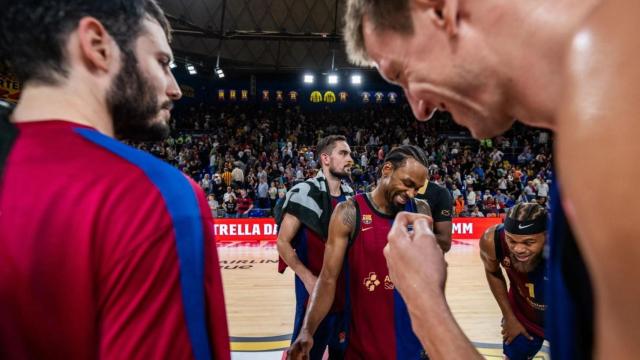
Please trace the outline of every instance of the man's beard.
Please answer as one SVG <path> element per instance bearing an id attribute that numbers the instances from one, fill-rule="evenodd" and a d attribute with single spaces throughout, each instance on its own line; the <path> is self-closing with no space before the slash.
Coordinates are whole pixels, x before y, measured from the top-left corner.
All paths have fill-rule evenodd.
<path id="1" fill-rule="evenodd" d="M 162 140 L 169 135 L 170 129 L 167 123 L 154 121 L 162 108 L 170 109 L 172 105 L 171 100 L 159 106 L 153 87 L 138 68 L 137 58 L 130 50 L 123 50 L 123 57 L 122 68 L 114 80 L 107 94 L 107 105 L 113 119 L 114 131 L 116 138 L 138 141 L 151 141 Z"/>
<path id="2" fill-rule="evenodd" d="M 344 180 L 350 180 L 351 176 L 351 173 L 344 170 L 344 169 L 341 171 L 332 167 L 329 168 L 329 173 L 333 176 L 339 179 Z"/>
<path id="3" fill-rule="evenodd" d="M 542 258 L 542 253 L 533 256 L 529 261 L 523 262 L 518 260 L 512 252 L 510 256 L 512 266 L 520 273 L 528 273 L 533 271 L 537 266 L 540 262 Z"/>
<path id="4" fill-rule="evenodd" d="M 389 208 L 393 215 L 405 210 L 406 204 L 400 204 L 395 202 L 395 198 L 396 194 L 389 194 L 390 197 L 387 200 L 389 204 Z M 410 199 L 407 201 L 411 201 Z"/>

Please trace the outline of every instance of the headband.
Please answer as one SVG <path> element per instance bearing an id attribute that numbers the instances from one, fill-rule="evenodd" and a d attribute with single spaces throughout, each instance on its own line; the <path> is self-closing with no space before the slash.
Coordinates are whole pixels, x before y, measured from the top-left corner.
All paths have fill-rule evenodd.
<path id="1" fill-rule="evenodd" d="M 546 231 L 547 227 L 547 216 L 542 216 L 534 220 L 530 220 L 520 221 L 507 217 L 504 222 L 504 229 L 505 231 L 515 235 L 529 235 L 538 234 Z"/>

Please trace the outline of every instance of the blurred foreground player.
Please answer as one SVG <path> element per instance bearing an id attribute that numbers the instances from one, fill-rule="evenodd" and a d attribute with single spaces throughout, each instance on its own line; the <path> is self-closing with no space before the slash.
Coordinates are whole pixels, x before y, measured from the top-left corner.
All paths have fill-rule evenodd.
<path id="1" fill-rule="evenodd" d="M 0 121 L 18 131 L 2 170 L 0 198 L 0 358 L 15 359 L 55 358 L 60 359 L 229 359 L 229 343 L 224 301 L 210 214 L 204 195 L 195 183 L 174 168 L 149 155 L 122 144 L 113 137 L 141 140 L 161 139 L 167 133 L 172 102 L 182 95 L 169 67 L 173 55 L 168 43 L 169 29 L 164 14 L 154 0 L 98 1 L 26 1 L 2 2 L 5 19 L 0 26 L 0 50 L 24 85 L 20 101 L 13 113 Z"/>
<path id="2" fill-rule="evenodd" d="M 412 330 L 409 316 L 403 301 L 389 278 L 383 251 L 395 214 L 402 210 L 417 212 L 431 215 L 426 201 L 413 199 L 424 183 L 427 175 L 427 160 L 423 151 L 415 146 L 406 145 L 391 150 L 385 158 L 382 168 L 382 176 L 373 192 L 358 195 L 338 205 L 332 216 L 329 228 L 329 237 L 326 245 L 323 265 L 300 334 L 288 352 L 292 359 L 305 359 L 313 344 L 313 335 L 330 308 L 339 282 L 341 272 L 346 273 L 347 315 L 347 336 L 346 359 L 365 359 L 406 360 L 427 358 L 422 346 Z"/>
<path id="3" fill-rule="evenodd" d="M 640 278 L 640 242 L 629 240 L 622 251 L 611 241 L 637 238 L 640 209 L 633 208 L 620 211 L 620 198 L 632 204 L 640 202 L 640 196 L 634 179 L 640 178 L 640 168 L 634 165 L 640 152 L 640 107 L 640 68 L 632 62 L 640 56 L 640 37 L 634 35 L 640 10 L 640 2 L 624 0 L 511 1 L 497 0 L 402 0 L 394 1 L 348 0 L 344 33 L 350 58 L 362 64 L 375 64 L 386 79 L 403 87 L 415 116 L 426 121 L 436 108 L 446 109 L 477 138 L 493 137 L 509 129 L 516 118 L 528 125 L 554 130 L 554 157 L 557 172 L 551 193 L 551 221 L 549 231 L 549 279 L 545 336 L 549 338 L 553 359 L 588 359 L 596 356 L 617 359 L 637 359 L 640 349 L 640 307 L 640 282 L 628 280 Z M 446 273 L 442 256 L 435 245 L 421 240 L 433 238 L 431 233 L 418 231 L 408 235 L 400 226 L 389 241 L 388 260 L 398 279 L 393 279 L 412 311 L 414 327 L 419 321 L 427 321 L 417 330 L 432 355 L 447 358 L 480 358 L 448 313 L 442 286 Z M 605 173 L 614 168 L 619 182 L 614 185 L 605 177 L 592 175 Z M 404 214 L 402 221 L 422 220 L 411 214 Z M 438 321 L 437 327 L 427 325 L 431 321 Z"/>
<path id="4" fill-rule="evenodd" d="M 541 348 L 544 340 L 544 321 L 546 306 L 544 297 L 547 279 L 546 267 L 543 252 L 546 238 L 547 220 L 547 211 L 537 203 L 520 203 L 509 209 L 504 224 L 490 226 L 480 239 L 481 256 L 489 286 L 503 314 L 502 327 L 504 356 L 511 360 L 531 360 Z M 501 267 L 507 272 L 510 285 L 507 293 L 507 286 Z"/>
<path id="5" fill-rule="evenodd" d="M 349 178 L 353 161 L 350 147 L 342 135 L 330 135 L 319 140 L 316 148 L 321 169 L 315 177 L 295 186 L 288 192 L 286 198 L 276 207 L 276 220 L 279 225 L 277 246 L 280 257 L 279 272 L 283 273 L 287 265 L 296 273 L 295 284 L 296 306 L 292 340 L 295 340 L 299 334 L 309 301 L 309 297 L 316 283 L 322 267 L 331 214 L 338 203 L 353 195 L 353 190 L 343 181 Z M 339 359 L 343 357 L 344 349 L 344 298 L 342 289 L 340 289 L 330 312 L 320 325 L 314 336 L 314 345 L 310 352 L 310 360 L 321 359 L 328 346 L 330 359 Z"/>

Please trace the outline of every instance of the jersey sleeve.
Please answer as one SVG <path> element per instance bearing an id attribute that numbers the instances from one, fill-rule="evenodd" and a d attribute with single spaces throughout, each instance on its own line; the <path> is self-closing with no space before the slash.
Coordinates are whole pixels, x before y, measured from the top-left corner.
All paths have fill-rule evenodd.
<path id="1" fill-rule="evenodd" d="M 230 359 L 230 345 L 222 279 L 220 271 L 219 261 L 216 244 L 213 231 L 213 220 L 204 193 L 196 183 L 190 180 L 197 197 L 203 219 L 205 244 L 205 286 L 208 321 L 210 341 L 212 345 L 212 354 L 215 359 Z"/>
<path id="2" fill-rule="evenodd" d="M 437 187 L 438 190 L 434 197 L 436 200 L 433 205 L 432 211 L 434 222 L 448 222 L 452 221 L 452 215 L 451 215 L 453 203 L 452 197 L 447 189 L 442 187 Z"/>

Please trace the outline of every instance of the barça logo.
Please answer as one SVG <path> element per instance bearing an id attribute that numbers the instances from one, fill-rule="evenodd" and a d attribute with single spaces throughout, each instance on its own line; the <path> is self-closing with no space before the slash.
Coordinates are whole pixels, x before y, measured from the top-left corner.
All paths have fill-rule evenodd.
<path id="1" fill-rule="evenodd" d="M 376 272 L 372 272 L 366 277 L 365 278 L 363 283 L 365 287 L 369 292 L 373 292 L 376 288 L 376 287 L 380 285 L 380 279 L 379 281 Z"/>
<path id="2" fill-rule="evenodd" d="M 361 220 L 362 224 L 368 225 L 372 223 L 372 215 L 370 214 L 363 214 Z"/>

